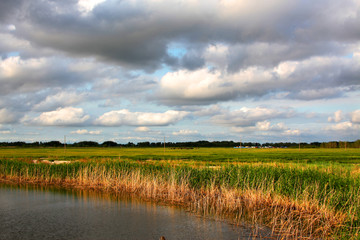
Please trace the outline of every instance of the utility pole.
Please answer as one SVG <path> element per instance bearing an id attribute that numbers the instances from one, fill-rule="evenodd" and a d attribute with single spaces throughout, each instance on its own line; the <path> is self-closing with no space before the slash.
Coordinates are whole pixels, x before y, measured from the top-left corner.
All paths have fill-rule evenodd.
<path id="1" fill-rule="evenodd" d="M 64 135 L 64 154 L 66 154 L 66 135 Z"/>
<path id="2" fill-rule="evenodd" d="M 164 137 L 164 156 L 165 154 L 165 135 Z"/>

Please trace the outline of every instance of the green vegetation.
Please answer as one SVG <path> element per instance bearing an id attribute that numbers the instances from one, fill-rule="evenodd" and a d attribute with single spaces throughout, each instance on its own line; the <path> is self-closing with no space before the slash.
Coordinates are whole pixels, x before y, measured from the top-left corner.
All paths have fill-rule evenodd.
<path id="1" fill-rule="evenodd" d="M 297 148 L 299 147 L 304 148 L 360 148 L 360 139 L 355 141 L 349 141 L 313 142 L 309 143 L 305 142 L 298 143 L 294 142 L 287 142 L 265 143 L 261 144 L 257 142 L 245 142 L 223 141 L 213 141 L 211 142 L 202 140 L 194 142 L 166 142 L 166 146 L 172 148 L 217 148 L 224 147 L 222 148 L 238 147 L 240 146 L 248 148 L 254 147 L 259 148 Z M 106 141 L 100 144 L 100 143 L 93 141 L 81 141 L 79 142 L 69 143 L 65 144 L 69 147 L 121 147 L 150 148 L 157 148 L 165 146 L 163 142 L 139 142 L 137 143 L 129 142 L 125 144 L 122 144 L 111 141 Z M 62 147 L 64 144 L 59 141 L 41 142 L 34 142 L 30 143 L 18 141 L 19 142 L 0 142 L 0 147 Z"/>
<path id="2" fill-rule="evenodd" d="M 14 179 L 20 181 L 70 185 L 97 188 L 104 190 L 132 192 L 146 198 L 182 205 L 194 211 L 232 219 L 234 222 L 245 220 L 255 224 L 264 224 L 270 226 L 274 232 L 290 238 L 299 237 L 341 238 L 354 239 L 359 238 L 360 218 L 360 149 L 237 149 L 229 148 L 169 149 L 155 148 L 70 148 L 66 150 L 58 148 L 2 148 L 0 154 L 0 176 L 4 179 Z M 57 160 L 70 160 L 72 164 L 33 164 L 33 160 L 44 160 L 51 161 Z"/>
<path id="3" fill-rule="evenodd" d="M 359 149 L 289 149 L 245 149 L 223 148 L 212 148 L 176 149 L 166 148 L 165 153 L 163 148 L 68 148 L 65 150 L 62 148 L 0 148 L 0 159 L 26 159 L 31 160 L 45 158 L 52 160 L 77 160 L 81 159 L 90 160 L 113 159 L 134 160 L 167 160 L 190 161 L 193 163 L 216 163 L 214 164 L 233 162 L 245 162 L 249 163 L 254 162 L 300 163 L 313 164 L 355 164 L 360 163 L 360 153 Z"/>

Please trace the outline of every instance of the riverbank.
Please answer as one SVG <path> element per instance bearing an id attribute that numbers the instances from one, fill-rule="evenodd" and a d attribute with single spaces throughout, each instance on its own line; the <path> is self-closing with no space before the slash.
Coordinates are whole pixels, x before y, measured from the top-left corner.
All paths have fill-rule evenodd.
<path id="1" fill-rule="evenodd" d="M 332 173 L 323 172 L 312 169 L 300 169 L 277 166 L 246 165 L 221 167 L 216 169 L 208 168 L 197 169 L 189 167 L 138 163 L 125 161 L 83 162 L 77 162 L 69 164 L 52 165 L 43 163 L 35 164 L 22 161 L 0 160 L 0 173 L 2 181 L 12 181 L 24 183 L 50 184 L 74 188 L 92 189 L 111 192 L 125 192 L 133 194 L 143 199 L 181 206 L 190 211 L 206 216 L 212 216 L 228 220 L 235 224 L 249 223 L 255 226 L 269 226 L 274 234 L 286 238 L 320 238 L 324 239 L 339 238 L 355 239 L 359 232 L 357 228 L 359 212 L 359 183 L 357 179 Z"/>

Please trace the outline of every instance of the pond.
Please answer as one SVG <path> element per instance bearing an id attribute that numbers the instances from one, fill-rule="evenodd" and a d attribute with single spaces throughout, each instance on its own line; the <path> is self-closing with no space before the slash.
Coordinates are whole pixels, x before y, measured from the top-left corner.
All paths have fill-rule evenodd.
<path id="1" fill-rule="evenodd" d="M 86 190 L 70 190 L 48 187 L 29 185 L 11 185 L 0 182 L 0 239 L 77 239 L 159 239 L 163 235 L 167 240 L 176 239 L 249 239 L 252 233 L 251 229 L 231 225 L 224 222 L 198 217 L 179 208 L 170 206 L 164 206 L 142 200 L 126 195 L 118 196 Z"/>

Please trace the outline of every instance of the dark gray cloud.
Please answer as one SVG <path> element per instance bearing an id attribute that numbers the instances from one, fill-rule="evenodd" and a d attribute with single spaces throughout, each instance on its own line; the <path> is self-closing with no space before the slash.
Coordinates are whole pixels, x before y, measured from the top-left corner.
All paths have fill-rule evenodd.
<path id="1" fill-rule="evenodd" d="M 145 15 L 138 15 L 140 11 L 133 11 L 127 6 L 122 6 L 120 2 L 115 2 L 109 1 L 110 6 L 106 5 L 98 8 L 89 16 L 81 17 L 75 4 L 67 6 L 57 2 L 35 1 L 30 4 L 27 9 L 26 22 L 21 21 L 17 27 L 16 35 L 20 37 L 28 40 L 39 47 L 48 47 L 62 51 L 71 55 L 86 56 L 94 56 L 101 60 L 113 61 L 119 63 L 124 66 L 131 66 L 147 70 L 159 68 L 163 60 L 167 57 L 166 50 L 166 43 L 163 37 L 158 37 L 159 32 L 150 25 Z M 111 4 L 117 5 L 117 7 L 112 6 Z"/>
<path id="2" fill-rule="evenodd" d="M 81 13 L 75 1 L 44 1 L 29 1 L 21 8 L 22 12 L 18 14 L 18 21 L 14 23 L 17 29 L 16 36 L 29 40 L 33 44 L 39 47 L 47 47 L 66 52 L 67 54 L 83 56 L 94 56 L 101 60 L 116 62 L 124 66 L 152 71 L 161 67 L 163 63 L 191 69 L 197 68 L 204 64 L 201 57 L 202 51 L 207 45 L 217 43 L 226 43 L 235 49 L 230 53 L 229 71 L 235 71 L 247 65 L 275 65 L 282 61 L 303 59 L 310 56 L 341 52 L 344 48 L 339 47 L 337 43 L 352 42 L 357 42 L 360 37 L 359 22 L 359 7 L 356 1 L 347 0 L 340 3 L 332 0 L 308 1 L 279 1 L 261 6 L 250 3 L 209 1 L 205 4 L 198 2 L 170 2 L 124 1 L 108 0 L 96 6 L 92 11 L 85 15 Z M 183 57 L 181 64 L 171 59 L 167 51 L 168 47 L 172 42 L 182 42 L 187 49 L 191 44 L 204 45 L 195 52 L 190 53 Z"/>
<path id="3" fill-rule="evenodd" d="M 8 20 L 12 18 L 19 10 L 19 7 L 21 7 L 23 0 L 4 0 L 0 1 L 0 22 L 8 23 Z"/>
<path id="4" fill-rule="evenodd" d="M 227 57 L 228 65 L 227 71 L 233 73 L 250 66 L 256 66 L 273 67 L 285 61 L 301 61 L 310 57 L 317 56 L 342 56 L 347 55 L 350 50 L 349 48 L 344 47 L 342 43 L 326 42 L 315 42 L 311 44 L 299 43 L 294 42 L 286 43 L 256 42 L 249 44 L 238 44 L 229 47 L 229 52 Z"/>
<path id="5" fill-rule="evenodd" d="M 191 70 L 195 70 L 200 68 L 204 66 L 205 64 L 205 60 L 201 54 L 199 54 L 199 52 L 192 50 L 194 51 L 188 51 L 181 59 L 181 66 L 184 68 Z"/>

